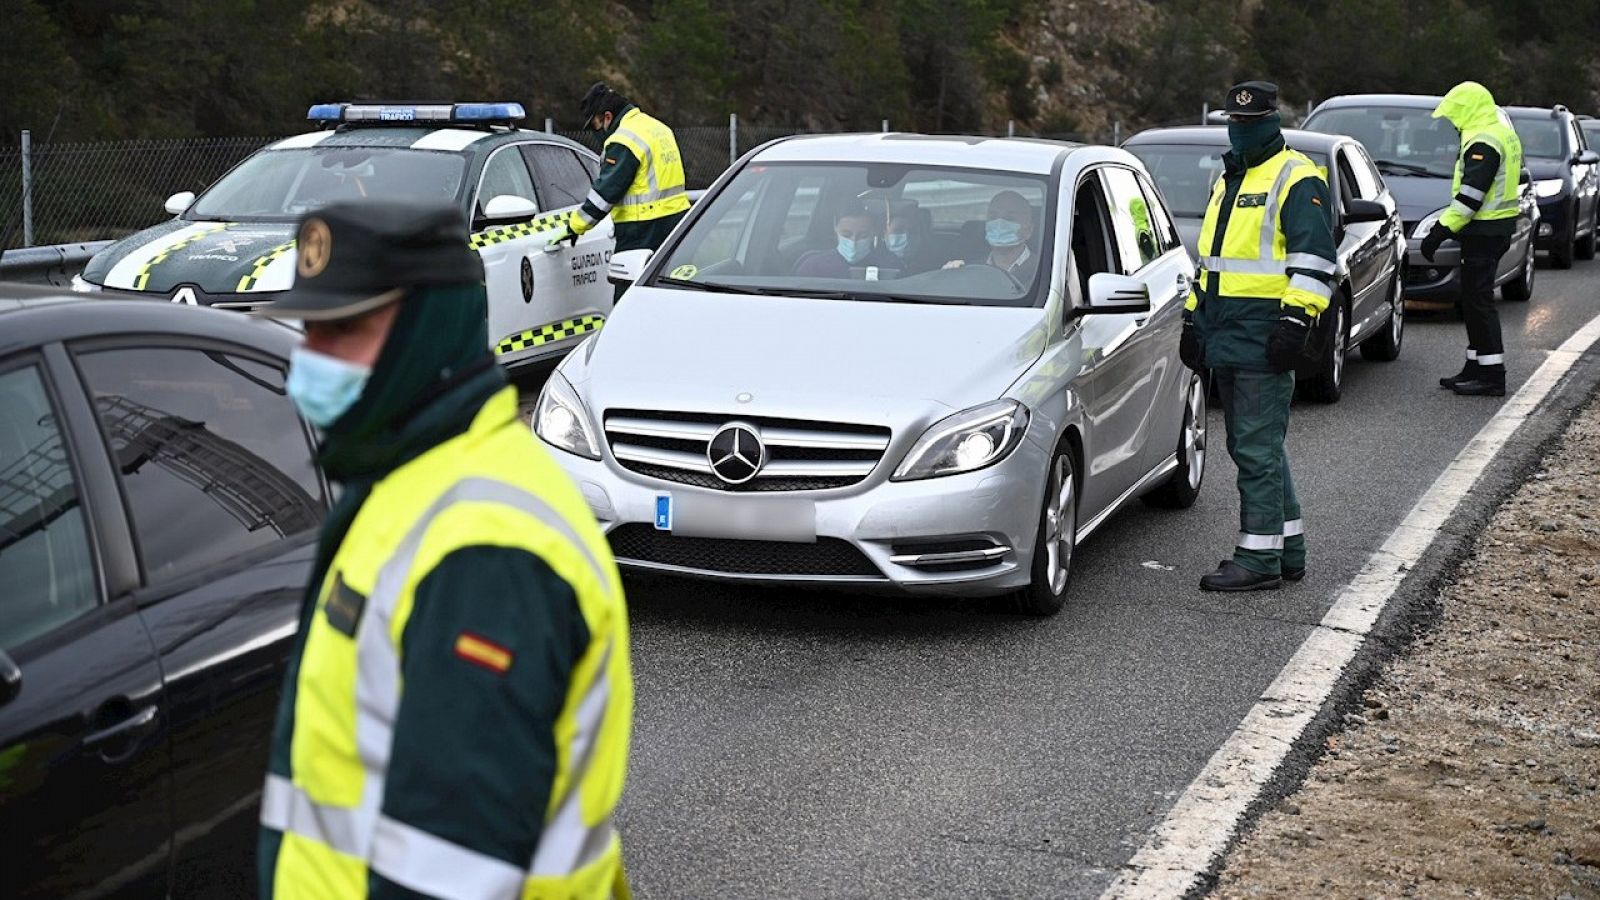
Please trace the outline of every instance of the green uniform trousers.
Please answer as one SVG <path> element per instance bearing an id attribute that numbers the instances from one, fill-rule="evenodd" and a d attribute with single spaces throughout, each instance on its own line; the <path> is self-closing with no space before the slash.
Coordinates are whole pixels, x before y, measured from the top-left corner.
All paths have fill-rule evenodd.
<path id="1" fill-rule="evenodd" d="M 1292 482 L 1285 444 L 1289 412 L 1295 386 L 1295 374 L 1240 368 L 1221 368 L 1211 370 L 1219 391 L 1225 417 L 1228 451 L 1237 468 L 1237 486 L 1240 496 L 1240 534 L 1233 558 L 1235 563 L 1255 573 L 1270 575 L 1305 568 L 1306 548 L 1300 508 Z"/>

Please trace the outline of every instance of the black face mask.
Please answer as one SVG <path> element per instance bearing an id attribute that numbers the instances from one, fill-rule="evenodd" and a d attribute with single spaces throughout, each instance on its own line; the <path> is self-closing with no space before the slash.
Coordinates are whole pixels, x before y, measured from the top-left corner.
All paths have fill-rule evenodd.
<path id="1" fill-rule="evenodd" d="M 609 127 L 609 123 L 605 121 L 604 113 L 591 120 L 591 130 L 596 134 L 604 134 Z"/>
<path id="2" fill-rule="evenodd" d="M 1277 138 L 1281 131 L 1281 118 L 1276 112 L 1258 118 L 1242 121 L 1230 121 L 1227 127 L 1232 151 L 1241 158 L 1245 157 L 1252 151 L 1269 145 Z"/>

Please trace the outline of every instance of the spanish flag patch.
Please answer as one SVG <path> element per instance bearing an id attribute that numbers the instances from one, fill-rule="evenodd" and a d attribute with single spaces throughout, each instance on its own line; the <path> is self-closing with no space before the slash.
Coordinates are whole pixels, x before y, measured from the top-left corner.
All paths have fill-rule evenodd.
<path id="1" fill-rule="evenodd" d="M 514 656 L 508 649 L 484 638 L 469 632 L 463 632 L 457 637 L 454 647 L 455 654 L 462 659 L 497 674 L 504 674 L 512 665 Z"/>
<path id="2" fill-rule="evenodd" d="M 1311 201 L 1314 205 L 1321 206 L 1322 204 L 1319 197 L 1312 197 Z"/>
<path id="3" fill-rule="evenodd" d="M 1484 159 L 1484 154 L 1471 154 L 1470 157 L 1473 160 L 1478 160 L 1480 161 Z"/>

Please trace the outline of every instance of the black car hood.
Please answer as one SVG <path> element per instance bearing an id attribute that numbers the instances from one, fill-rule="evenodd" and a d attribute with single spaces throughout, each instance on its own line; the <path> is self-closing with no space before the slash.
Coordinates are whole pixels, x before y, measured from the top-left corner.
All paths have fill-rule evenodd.
<path id="1" fill-rule="evenodd" d="M 1396 201 L 1401 218 L 1405 221 L 1417 221 L 1448 205 L 1450 201 L 1452 180 L 1447 178 L 1385 174 L 1384 180 Z"/>
<path id="2" fill-rule="evenodd" d="M 169 295 L 184 285 L 196 289 L 202 298 L 213 298 L 217 295 L 285 290 L 292 282 L 295 259 L 292 223 L 195 222 L 177 219 L 144 230 L 109 246 L 94 257 L 83 272 L 84 280 L 105 288 Z"/>

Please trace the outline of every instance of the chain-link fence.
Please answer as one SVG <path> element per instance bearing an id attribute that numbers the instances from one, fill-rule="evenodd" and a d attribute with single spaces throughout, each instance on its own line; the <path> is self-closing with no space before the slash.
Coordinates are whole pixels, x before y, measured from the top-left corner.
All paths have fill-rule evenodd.
<path id="1" fill-rule="evenodd" d="M 0 249 L 117 238 L 157 223 L 169 215 L 162 210 L 166 198 L 182 190 L 202 191 L 232 167 L 274 138 L 207 138 L 201 139 L 33 144 L 30 149 L 0 147 Z M 674 127 L 690 189 L 708 187 L 737 157 L 770 140 L 801 132 L 794 128 L 746 124 L 730 117 L 728 124 Z M 1063 134 L 1031 135 L 1008 127 L 1001 135 L 1044 137 L 1072 141 L 1109 141 L 1122 135 Z M 591 132 L 553 131 L 599 151 L 599 137 Z"/>

